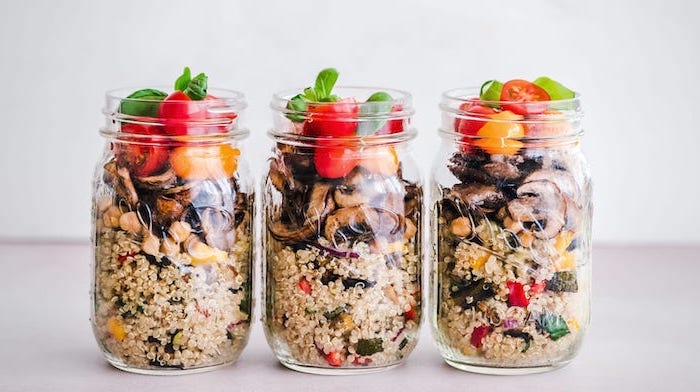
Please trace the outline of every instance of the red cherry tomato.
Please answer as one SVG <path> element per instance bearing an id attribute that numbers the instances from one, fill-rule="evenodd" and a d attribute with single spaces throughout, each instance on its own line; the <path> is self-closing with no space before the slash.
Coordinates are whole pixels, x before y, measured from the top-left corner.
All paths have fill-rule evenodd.
<path id="1" fill-rule="evenodd" d="M 412 306 L 409 311 L 404 314 L 406 315 L 404 315 L 407 321 L 416 320 L 416 312 L 414 307 Z"/>
<path id="2" fill-rule="evenodd" d="M 209 94 L 205 97 L 207 118 L 212 119 L 220 118 L 223 119 L 225 118 L 233 121 L 238 117 L 237 113 L 230 111 L 229 105 L 224 100 Z M 213 126 L 208 127 L 212 132 L 221 133 L 227 132 L 227 126 L 222 126 L 213 127 Z"/>
<path id="3" fill-rule="evenodd" d="M 516 102 L 523 102 L 521 103 L 505 103 L 502 105 L 504 110 L 509 110 L 517 114 L 524 115 L 539 114 L 544 112 L 549 108 L 549 103 L 535 104 L 531 102 L 545 101 L 549 101 L 550 97 L 548 93 L 540 87 L 528 81 L 518 79 L 514 79 L 504 84 L 500 97 L 501 101 Z"/>
<path id="4" fill-rule="evenodd" d="M 344 177 L 350 173 L 359 163 L 358 153 L 355 149 L 337 142 L 329 141 L 319 141 L 314 153 L 314 162 L 316 170 L 321 177 L 331 179 Z"/>
<path id="5" fill-rule="evenodd" d="M 169 151 L 166 146 L 154 145 L 152 138 L 127 138 L 126 142 L 118 142 L 115 152 L 118 162 L 129 169 L 132 175 L 144 177 L 157 173 L 162 168 L 168 159 Z M 158 134 L 157 128 L 153 126 L 149 126 L 141 124 L 123 124 L 121 132 L 126 134 L 147 135 L 154 135 Z"/>
<path id="6" fill-rule="evenodd" d="M 199 101 L 193 101 L 184 93 L 180 91 L 176 91 L 171 94 L 161 103 L 159 111 L 159 116 L 164 122 L 165 126 L 164 128 L 167 135 L 179 136 L 190 135 L 202 135 L 207 133 L 207 127 L 194 125 L 190 123 L 207 119 L 206 105 Z"/>
<path id="7" fill-rule="evenodd" d="M 397 118 L 399 119 L 392 119 L 387 121 L 376 133 L 376 135 L 380 135 L 393 134 L 403 132 L 404 128 L 404 119 Z M 393 105 L 391 111 L 392 113 L 399 112 L 403 110 L 403 106 L 398 104 L 397 105 Z"/>
<path id="8" fill-rule="evenodd" d="M 476 135 L 480 128 L 486 123 L 489 116 L 497 112 L 492 108 L 481 104 L 479 99 L 473 99 L 468 102 L 462 103 L 459 108 L 463 112 L 471 117 L 483 117 L 485 120 L 465 119 L 459 118 L 455 119 L 455 131 L 467 135 Z"/>
<path id="9" fill-rule="evenodd" d="M 359 106 L 354 99 L 345 99 L 338 102 L 326 103 L 310 103 L 307 108 L 308 116 L 304 125 L 304 134 L 310 136 L 324 136 L 345 137 L 354 135 L 357 127 L 357 119 L 359 111 Z"/>

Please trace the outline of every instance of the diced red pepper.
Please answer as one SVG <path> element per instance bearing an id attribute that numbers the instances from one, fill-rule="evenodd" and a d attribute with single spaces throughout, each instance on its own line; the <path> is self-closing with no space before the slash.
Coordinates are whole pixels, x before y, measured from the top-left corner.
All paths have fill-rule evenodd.
<path id="1" fill-rule="evenodd" d="M 367 357 L 358 357 L 360 356 L 356 357 L 355 358 L 352 363 L 355 365 L 364 366 L 366 366 L 372 363 L 372 359 Z"/>
<path id="2" fill-rule="evenodd" d="M 326 355 L 326 359 L 329 365 L 335 367 L 340 367 L 342 364 L 342 357 L 340 353 L 336 352 L 331 352 Z"/>
<path id="3" fill-rule="evenodd" d="M 527 298 L 522 284 L 518 282 L 512 281 L 508 281 L 507 286 L 509 290 L 509 299 L 508 297 L 509 306 L 523 307 L 527 307 L 529 303 Z"/>
<path id="4" fill-rule="evenodd" d="M 543 292 L 546 287 L 546 282 L 542 281 L 543 282 L 534 283 L 530 285 L 530 289 L 529 291 L 530 297 L 537 295 Z"/>
<path id="5" fill-rule="evenodd" d="M 123 255 L 120 255 L 117 260 L 118 262 L 122 263 L 126 261 L 127 259 L 127 258 L 136 256 L 139 253 L 130 252 Z"/>
<path id="6" fill-rule="evenodd" d="M 471 335 L 470 339 L 470 343 L 477 349 L 482 347 L 483 343 L 483 339 L 487 336 L 490 331 L 490 325 L 483 325 L 474 328 Z"/>
<path id="7" fill-rule="evenodd" d="M 405 314 L 405 317 L 407 321 L 411 321 L 416 320 L 416 315 L 415 308 L 412 306 L 409 311 L 408 310 Z"/>
<path id="8" fill-rule="evenodd" d="M 299 288 L 308 295 L 311 295 L 312 293 L 312 288 L 310 282 L 304 278 L 303 278 L 299 281 L 298 286 Z"/>

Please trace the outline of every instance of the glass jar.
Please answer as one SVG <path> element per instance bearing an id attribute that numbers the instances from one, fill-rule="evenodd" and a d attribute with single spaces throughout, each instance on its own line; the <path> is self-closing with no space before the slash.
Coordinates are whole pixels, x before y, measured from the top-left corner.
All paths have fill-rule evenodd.
<path id="1" fill-rule="evenodd" d="M 582 115 L 579 98 L 543 103 L 549 109 L 542 114 L 523 117 L 507 112 L 488 118 L 470 106 L 479 95 L 479 89 L 459 89 L 446 92 L 441 102 L 442 120 L 440 132 L 443 142 L 433 170 L 431 185 L 431 227 L 433 254 L 430 295 L 432 324 L 436 341 L 443 357 L 451 366 L 472 372 L 494 374 L 521 374 L 545 371 L 565 365 L 576 355 L 589 323 L 591 295 L 591 181 L 587 164 L 579 146 L 582 130 L 580 123 Z M 521 105 L 531 108 L 530 112 L 541 112 L 542 102 Z M 485 102 L 485 106 L 500 107 L 502 102 Z M 507 135 L 527 135 L 511 138 Z"/>
<path id="2" fill-rule="evenodd" d="M 277 94 L 273 97 L 274 125 L 269 133 L 276 143 L 264 183 L 263 203 L 264 249 L 264 324 L 268 342 L 283 365 L 299 371 L 321 374 L 344 374 L 372 372 L 396 366 L 413 350 L 417 340 L 421 315 L 421 278 L 422 188 L 418 171 L 410 155 L 409 143 L 417 134 L 409 122 L 413 112 L 409 93 L 384 89 L 393 97 L 393 101 L 380 103 L 394 109 L 381 115 L 372 102 L 361 104 L 346 101 L 318 104 L 313 110 L 297 111 L 288 109 L 293 92 Z M 364 88 L 338 88 L 333 91 L 340 96 L 364 100 L 375 90 Z M 351 128 L 353 136 L 339 137 L 309 136 L 308 128 L 324 128 L 332 134 L 349 134 L 341 130 Z M 342 105 L 358 105 L 360 115 L 345 117 L 329 114 L 345 112 Z M 367 136 L 355 136 L 365 129 L 379 130 Z"/>
<path id="3" fill-rule="evenodd" d="M 99 131 L 107 140 L 103 156 L 96 169 L 93 186 L 94 260 L 91 321 L 95 337 L 107 360 L 117 368 L 133 372 L 151 374 L 180 374 L 208 370 L 235 362 L 246 344 L 250 330 L 253 233 L 254 184 L 241 153 L 241 141 L 249 132 L 239 126 L 239 117 L 246 105 L 242 94 L 234 91 L 209 89 L 218 99 L 164 102 L 126 98 L 130 91 L 118 90 L 107 93 L 104 111 L 107 124 Z M 119 112 L 129 105 L 153 105 L 156 117 L 159 105 L 187 105 L 199 113 L 206 113 L 206 118 L 174 119 L 129 115 Z"/>

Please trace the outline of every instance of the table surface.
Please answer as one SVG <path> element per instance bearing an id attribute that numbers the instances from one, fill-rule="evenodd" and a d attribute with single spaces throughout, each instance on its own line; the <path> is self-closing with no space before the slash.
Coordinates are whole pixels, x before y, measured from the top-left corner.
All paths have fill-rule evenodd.
<path id="1" fill-rule="evenodd" d="M 697 391 L 700 384 L 700 341 L 696 336 L 700 322 L 698 308 L 700 285 L 700 247 L 595 247 L 594 252 L 593 322 L 579 355 L 568 367 L 549 373 L 524 376 L 486 376 L 457 371 L 443 362 L 432 341 L 428 325 L 424 322 L 420 344 L 403 366 L 383 373 L 353 376 L 316 376 L 294 372 L 279 365 L 265 343 L 260 321 L 254 323 L 250 342 L 237 363 L 229 367 L 208 373 L 170 377 L 134 375 L 114 369 L 103 360 L 92 335 L 89 320 L 90 248 L 88 244 L 0 243 L 0 263 L 3 272 L 0 282 L 0 391 L 189 391 L 332 391 L 455 391 L 484 390 L 507 391 L 660 391 Z"/>

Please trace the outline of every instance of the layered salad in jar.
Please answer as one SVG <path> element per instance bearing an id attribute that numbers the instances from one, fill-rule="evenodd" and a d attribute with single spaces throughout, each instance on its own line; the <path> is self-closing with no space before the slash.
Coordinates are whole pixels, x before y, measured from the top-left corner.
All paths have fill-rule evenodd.
<path id="1" fill-rule="evenodd" d="M 590 182 L 586 166 L 578 149 L 578 114 L 572 91 L 549 78 L 539 78 L 533 82 L 513 80 L 503 84 L 497 81 L 485 82 L 477 96 L 458 96 L 458 107 L 448 105 L 442 108 L 449 118 L 450 134 L 457 137 L 446 163 L 450 179 L 438 185 L 438 201 L 434 208 L 437 258 L 435 300 L 436 311 L 435 328 L 437 341 L 447 361 L 456 366 L 469 365 L 477 367 L 514 368 L 546 367 L 564 363 L 575 355 L 589 320 L 590 292 Z"/>
<path id="2" fill-rule="evenodd" d="M 422 189 L 418 179 L 406 175 L 408 161 L 402 157 L 409 131 L 408 112 L 399 101 L 384 91 L 365 91 L 363 96 L 340 96 L 333 92 L 338 73 L 333 69 L 325 69 L 319 74 L 314 86 L 282 100 L 284 106 L 278 108 L 282 120 L 271 133 L 277 142 L 264 189 L 265 259 L 265 324 L 268 341 L 283 364 L 298 370 L 313 368 L 377 369 L 397 364 L 415 347 L 421 313 L 420 247 Z"/>
<path id="3" fill-rule="evenodd" d="M 253 197 L 251 186 L 239 173 L 239 150 L 235 145 L 232 134 L 237 133 L 237 119 L 242 97 L 217 97 L 207 93 L 207 78 L 205 74 L 191 75 L 188 67 L 177 80 L 172 94 L 156 89 L 141 89 L 125 97 L 108 97 L 116 100 L 117 106 L 106 113 L 111 120 L 103 134 L 110 139 L 109 148 L 95 178 L 93 211 L 95 252 L 92 323 L 96 338 L 110 363 L 125 370 L 148 372 L 195 370 L 234 362 L 246 344 L 250 325 Z"/>

